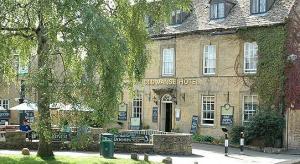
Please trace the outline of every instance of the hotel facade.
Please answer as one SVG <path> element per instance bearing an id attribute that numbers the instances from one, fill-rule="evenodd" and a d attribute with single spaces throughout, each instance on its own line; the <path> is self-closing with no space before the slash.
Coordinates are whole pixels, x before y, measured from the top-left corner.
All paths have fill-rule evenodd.
<path id="1" fill-rule="evenodd" d="M 119 120 L 129 129 L 155 129 L 168 132 L 173 131 L 187 133 L 196 133 L 202 135 L 209 135 L 217 138 L 223 136 L 222 127 L 230 128 L 235 125 L 243 125 L 256 114 L 260 102 L 258 94 L 245 85 L 245 76 L 256 76 L 259 59 L 258 45 L 256 41 L 241 39 L 238 34 L 239 29 L 282 26 L 288 25 L 286 19 L 291 17 L 291 9 L 295 10 L 299 13 L 299 4 L 293 0 L 194 0 L 190 14 L 186 14 L 180 10 L 174 11 L 171 15 L 171 23 L 163 28 L 160 33 L 151 35 L 152 41 L 147 47 L 150 53 L 151 59 L 142 82 L 135 86 L 133 95 L 125 89 L 123 103 L 119 109 Z M 296 118 L 300 116 L 300 112 L 296 110 L 291 110 L 292 116 L 288 114 L 291 108 L 287 107 L 286 114 L 287 119 L 291 120 L 287 125 L 284 134 L 284 144 L 292 148 L 300 148 L 299 122 Z"/>

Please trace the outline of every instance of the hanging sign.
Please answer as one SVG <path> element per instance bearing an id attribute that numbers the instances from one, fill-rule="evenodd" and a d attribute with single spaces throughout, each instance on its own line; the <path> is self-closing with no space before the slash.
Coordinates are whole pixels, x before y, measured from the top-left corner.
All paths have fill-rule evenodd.
<path id="1" fill-rule="evenodd" d="M 152 122 L 156 122 L 154 123 L 158 122 L 158 107 L 153 107 L 152 110 Z"/>
<path id="2" fill-rule="evenodd" d="M 224 106 L 221 106 L 221 125 L 224 126 L 232 126 L 233 124 L 233 119 L 234 107 L 229 104 L 225 104 Z"/>
<path id="3" fill-rule="evenodd" d="M 191 133 L 194 134 L 197 132 L 198 122 L 198 116 L 193 115 L 195 116 L 192 117 L 191 128 Z"/>
<path id="4" fill-rule="evenodd" d="M 127 104 L 123 104 L 119 105 L 119 107 L 118 120 L 122 121 L 126 121 L 127 119 Z"/>

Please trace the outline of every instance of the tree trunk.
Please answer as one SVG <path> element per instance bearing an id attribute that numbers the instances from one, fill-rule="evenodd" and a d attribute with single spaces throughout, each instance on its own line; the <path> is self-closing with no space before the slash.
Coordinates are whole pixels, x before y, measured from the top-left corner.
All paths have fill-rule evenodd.
<path id="1" fill-rule="evenodd" d="M 51 76 L 51 70 L 48 65 L 49 55 L 49 48 L 48 41 L 46 33 L 46 30 L 44 26 L 42 15 L 39 16 L 40 21 L 38 29 L 36 31 L 38 42 L 37 57 L 38 55 L 38 81 L 37 85 L 38 95 L 38 103 L 39 117 L 38 121 L 39 145 L 37 155 L 43 158 L 50 158 L 54 156 L 52 148 L 52 138 L 51 121 L 49 107 L 49 99 L 51 95 L 51 81 L 49 77 Z"/>

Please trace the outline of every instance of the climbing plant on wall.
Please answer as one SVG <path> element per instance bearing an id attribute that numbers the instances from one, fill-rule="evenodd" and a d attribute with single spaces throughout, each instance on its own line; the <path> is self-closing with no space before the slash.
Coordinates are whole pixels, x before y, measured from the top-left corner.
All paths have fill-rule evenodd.
<path id="1" fill-rule="evenodd" d="M 255 92 L 259 95 L 260 99 L 260 105 L 269 107 L 274 106 L 283 109 L 284 91 L 285 74 L 284 74 L 286 62 L 285 57 L 285 44 L 287 36 L 286 27 L 282 25 L 270 27 L 264 27 L 246 28 L 238 30 L 238 36 L 246 42 L 257 42 L 258 48 L 258 59 L 257 72 L 255 75 L 243 76 L 244 77 L 249 78 L 251 82 L 250 85 L 251 90 Z"/>

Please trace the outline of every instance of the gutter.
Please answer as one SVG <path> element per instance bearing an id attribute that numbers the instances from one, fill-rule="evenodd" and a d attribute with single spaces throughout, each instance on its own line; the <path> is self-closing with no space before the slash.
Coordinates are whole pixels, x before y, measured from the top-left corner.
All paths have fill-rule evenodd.
<path id="1" fill-rule="evenodd" d="M 227 35 L 234 34 L 238 32 L 238 30 L 242 29 L 253 28 L 264 27 L 279 26 L 287 24 L 285 23 L 287 22 L 282 22 L 280 23 L 276 23 L 265 25 L 249 26 L 245 26 L 229 28 L 219 28 L 203 30 L 199 30 L 189 31 L 174 33 L 160 34 L 150 35 L 150 38 L 153 40 L 163 40 L 170 39 L 182 36 L 191 35 L 208 35 L 212 36 L 221 35 Z"/>

